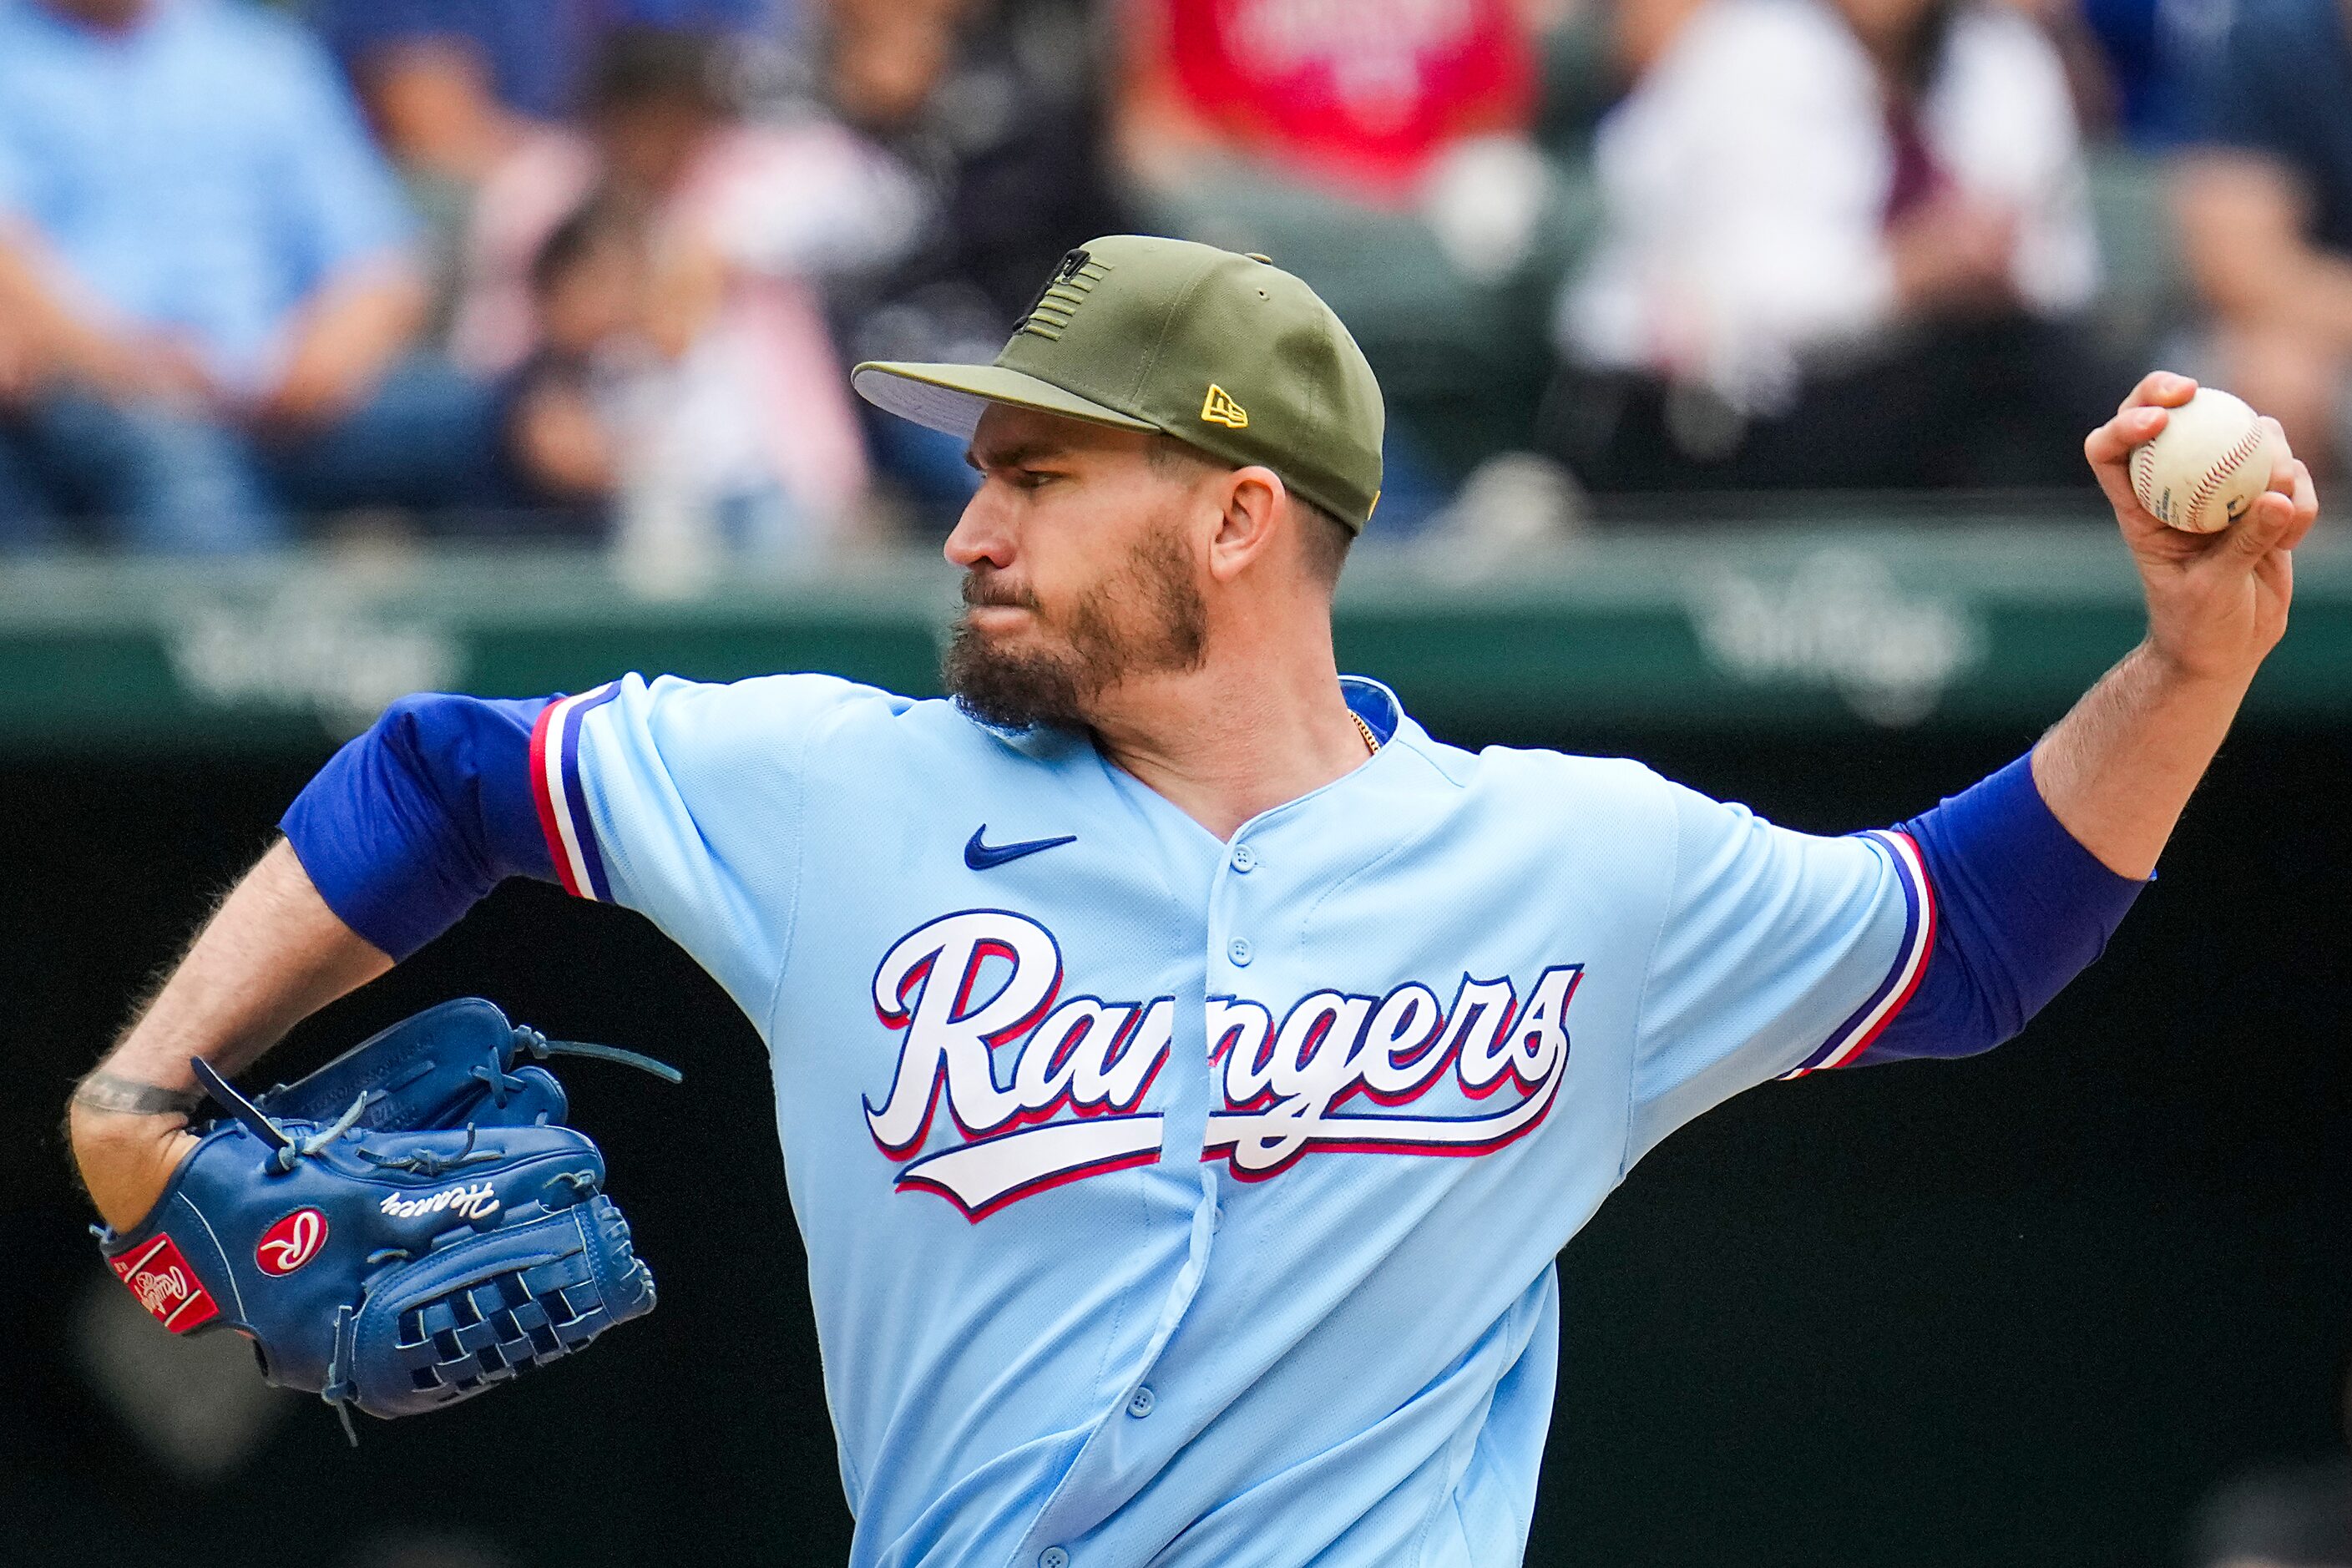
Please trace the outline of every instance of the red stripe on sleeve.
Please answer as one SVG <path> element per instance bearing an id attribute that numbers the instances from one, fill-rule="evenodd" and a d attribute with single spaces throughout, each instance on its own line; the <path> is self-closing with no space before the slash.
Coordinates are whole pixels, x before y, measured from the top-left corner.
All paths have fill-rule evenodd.
<path id="1" fill-rule="evenodd" d="M 1912 860 L 1896 854 L 1898 875 L 1909 877 L 1916 863 L 1921 914 L 1917 964 L 1899 996 L 1859 1043 L 1833 1066 L 1846 1068 L 1860 1064 L 1876 1039 L 1901 1014 L 1916 993 L 1934 955 L 1937 914 L 1933 887 L 1926 867 L 1925 858 L 1909 834 L 1890 832 L 1889 837 L 1901 838 L 1911 848 Z"/>
<path id="2" fill-rule="evenodd" d="M 567 704 L 561 699 L 543 707 L 535 721 L 530 742 L 529 757 L 532 796 L 541 827 L 559 881 L 568 894 L 582 896 L 572 867 L 572 856 L 564 843 L 556 820 L 555 806 L 548 784 L 547 752 L 559 715 Z"/>

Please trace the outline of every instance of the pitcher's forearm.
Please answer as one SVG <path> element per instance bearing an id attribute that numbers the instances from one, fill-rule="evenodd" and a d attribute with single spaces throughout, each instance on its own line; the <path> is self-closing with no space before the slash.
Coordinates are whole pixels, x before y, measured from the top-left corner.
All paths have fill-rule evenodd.
<path id="1" fill-rule="evenodd" d="M 68 1116 L 75 1158 L 94 1202 L 109 1222 L 121 1229 L 142 1216 L 192 1141 L 184 1130 L 196 1100 L 189 1059 L 199 1056 L 227 1075 L 252 1062 L 306 1016 L 384 972 L 393 962 L 350 930 L 321 900 L 290 847 L 281 841 L 268 852 L 216 910 L 167 982 L 108 1056 L 77 1088 Z"/>
<path id="2" fill-rule="evenodd" d="M 198 1055 L 230 1074 L 251 1063 L 303 1017 L 389 969 L 391 961 L 351 931 L 320 898 L 290 847 L 281 840 L 268 851 L 217 910 L 158 994 L 103 1064 L 112 1071 L 171 1089 L 193 1088 L 187 1059 Z"/>
<path id="3" fill-rule="evenodd" d="M 2033 752 L 2033 778 L 2053 816 L 2106 867 L 2120 875 L 2143 880 L 2151 875 L 2173 829 L 2234 720 L 2252 678 L 2202 676 L 2181 670 L 2145 642 L 2112 668 L 2042 741 Z"/>

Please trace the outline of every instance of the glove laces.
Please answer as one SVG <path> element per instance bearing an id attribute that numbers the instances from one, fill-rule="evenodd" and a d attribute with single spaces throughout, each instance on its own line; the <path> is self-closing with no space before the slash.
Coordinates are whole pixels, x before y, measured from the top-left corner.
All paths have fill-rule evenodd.
<path id="1" fill-rule="evenodd" d="M 361 1145 L 355 1145 L 351 1152 L 381 1169 L 397 1169 L 429 1179 L 467 1164 L 499 1159 L 494 1151 L 475 1151 L 478 1128 L 470 1122 L 466 1128 L 466 1140 L 458 1153 L 449 1156 L 436 1155 L 428 1151 L 419 1150 L 397 1156 L 380 1155 Z M 321 1142 L 332 1134 L 322 1134 Z"/>
<path id="2" fill-rule="evenodd" d="M 587 1042 L 551 1039 L 536 1029 L 520 1026 L 513 1029 L 515 1047 L 541 1061 L 561 1055 L 596 1058 L 631 1067 L 664 1079 L 674 1086 L 682 1083 L 682 1072 L 649 1056 L 619 1047 Z"/>
<path id="3" fill-rule="evenodd" d="M 268 1165 L 280 1173 L 290 1172 L 299 1159 L 315 1155 L 352 1130 L 378 1094 L 363 1091 L 333 1123 L 300 1137 L 289 1132 L 232 1086 L 202 1058 L 191 1058 L 191 1069 L 199 1082 L 216 1102 L 273 1150 Z"/>
<path id="4" fill-rule="evenodd" d="M 509 1046 L 503 1058 L 476 1065 L 468 1070 L 467 1077 L 484 1085 L 494 1106 L 503 1110 L 509 1096 L 523 1089 L 524 1084 L 509 1070 L 517 1056 L 526 1055 L 543 1062 L 556 1056 L 572 1056 L 606 1060 L 645 1071 L 676 1086 L 683 1081 L 679 1070 L 647 1056 L 623 1048 L 587 1042 L 551 1039 L 538 1030 L 525 1026 L 512 1027 Z"/>

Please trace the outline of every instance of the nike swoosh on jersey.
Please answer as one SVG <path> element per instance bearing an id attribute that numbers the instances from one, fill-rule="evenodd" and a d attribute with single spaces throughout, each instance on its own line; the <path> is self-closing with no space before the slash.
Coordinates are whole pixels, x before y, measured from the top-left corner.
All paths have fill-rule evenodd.
<path id="1" fill-rule="evenodd" d="M 963 851 L 966 866 L 974 870 L 988 869 L 1040 851 L 1076 841 L 1076 835 L 1070 835 L 992 846 L 982 842 L 987 825 L 982 824 L 968 840 Z"/>

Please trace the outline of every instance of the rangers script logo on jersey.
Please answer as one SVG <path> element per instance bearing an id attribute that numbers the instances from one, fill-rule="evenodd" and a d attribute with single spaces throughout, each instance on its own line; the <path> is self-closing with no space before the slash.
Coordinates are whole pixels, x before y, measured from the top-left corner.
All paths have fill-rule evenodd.
<path id="1" fill-rule="evenodd" d="M 929 921 L 892 944 L 873 976 L 872 999 L 879 1021 L 902 1037 L 887 1095 L 865 1106 L 870 1135 L 887 1158 L 903 1163 L 897 1184 L 939 1192 L 974 1221 L 1026 1195 L 1085 1177 L 1158 1161 L 1161 1152 L 1161 1116 L 1139 1109 L 1173 1042 L 1174 998 L 1114 1002 L 1086 994 L 1061 1000 L 1065 972 L 1060 946 L 1046 926 L 1011 910 L 963 910 Z M 1449 1007 L 1430 985 L 1408 981 L 1378 996 L 1318 989 L 1280 1010 L 1238 995 L 1207 998 L 1207 1037 L 1222 1104 L 1211 1110 L 1207 1149 L 1242 1180 L 1265 1180 L 1315 1150 L 1468 1156 L 1502 1147 L 1539 1122 L 1558 1095 L 1570 1052 L 1565 1019 L 1584 968 L 1573 963 L 1544 968 L 1523 998 L 1509 978 L 1461 977 Z M 1451 1081 L 1471 1103 L 1515 1091 L 1499 1110 L 1433 1115 L 1432 1092 Z M 921 1155 L 942 1103 L 962 1142 Z M 1015 1057 L 1009 1085 L 999 1081 L 994 1053 L 1010 1047 Z M 1342 1110 L 1359 1094 L 1378 1110 Z"/>

